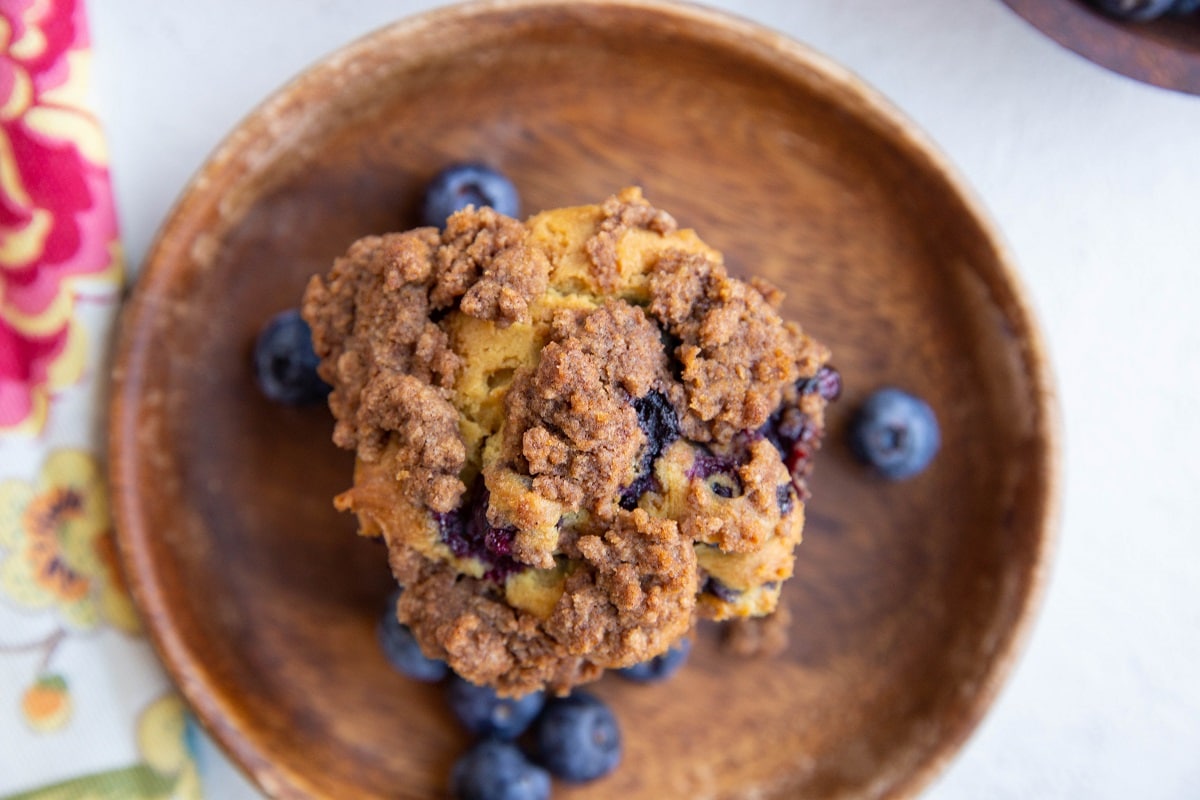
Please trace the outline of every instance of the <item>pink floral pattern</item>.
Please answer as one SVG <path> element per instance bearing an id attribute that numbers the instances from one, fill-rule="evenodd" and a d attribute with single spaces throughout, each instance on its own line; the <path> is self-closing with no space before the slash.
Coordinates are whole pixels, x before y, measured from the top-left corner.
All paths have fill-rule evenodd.
<path id="1" fill-rule="evenodd" d="M 79 281 L 95 281 L 111 291 L 120 281 L 121 261 L 103 137 L 86 103 L 90 68 L 89 42 L 81 0 L 6 0 L 0 7 L 0 431 L 40 432 L 51 395 L 79 380 L 83 364 L 84 330 L 71 322 Z"/>
<path id="2" fill-rule="evenodd" d="M 120 299 L 121 264 L 104 141 L 87 102 L 91 54 L 83 0 L 0 0 L 0 690 L 0 795 L 9 800 L 200 800 L 202 795 L 193 747 L 199 735 L 180 698 L 171 693 L 146 703 L 167 688 L 167 677 L 154 667 L 120 566 L 93 412 L 105 380 L 102 351 Z"/>

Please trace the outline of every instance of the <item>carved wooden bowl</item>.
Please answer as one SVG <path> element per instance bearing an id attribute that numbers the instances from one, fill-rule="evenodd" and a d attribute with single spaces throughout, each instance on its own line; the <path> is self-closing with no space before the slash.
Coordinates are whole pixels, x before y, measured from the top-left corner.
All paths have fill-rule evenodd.
<path id="1" fill-rule="evenodd" d="M 764 275 L 788 291 L 786 311 L 832 347 L 848 388 L 832 413 L 829 443 L 819 459 L 796 575 L 783 591 L 792 613 L 789 650 L 775 658 L 742 659 L 720 652 L 715 628 L 703 627 L 689 665 L 668 684 L 641 687 L 610 676 L 594 685 L 624 725 L 626 757 L 615 774 L 590 786 L 556 786 L 556 798 L 869 798 L 913 796 L 954 754 L 995 696 L 1026 634 L 1045 574 L 1055 512 L 1056 421 L 1049 366 L 1007 252 L 975 201 L 929 142 L 883 99 L 843 69 L 783 36 L 714 11 L 652 2 L 494 2 L 441 10 L 388 27 L 328 57 L 267 101 L 223 142 L 168 216 L 123 316 L 111 406 L 111 472 L 120 544 L 131 585 L 162 659 L 206 727 L 263 791 L 277 797 L 429 798 L 444 795 L 449 767 L 467 744 L 437 689 L 402 678 L 386 665 L 375 639 L 375 623 L 392 584 L 380 545 L 356 537 L 354 519 L 334 512 L 330 498 L 349 484 L 353 459 L 330 444 L 331 418 L 325 409 L 272 406 L 258 393 L 249 364 L 253 336 L 272 313 L 297 304 L 303 285 L 360 235 L 413 227 L 422 184 L 451 160 L 484 159 L 513 176 L 528 211 L 594 201 L 632 183 L 723 252 L 734 271 Z M 847 419 L 867 393 L 889 383 L 926 396 L 941 418 L 944 447 L 929 471 L 907 482 L 887 483 L 853 461 L 844 442 Z"/>

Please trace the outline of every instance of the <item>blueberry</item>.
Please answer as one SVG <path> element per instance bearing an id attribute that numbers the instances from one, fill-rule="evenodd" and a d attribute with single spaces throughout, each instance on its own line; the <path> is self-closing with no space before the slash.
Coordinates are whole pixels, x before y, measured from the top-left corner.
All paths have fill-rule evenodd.
<path id="1" fill-rule="evenodd" d="M 530 762 L 514 744 L 496 739 L 485 739 L 476 744 L 458 759 L 452 768 L 450 784 L 452 798 L 456 800 L 549 800 L 551 783 L 549 774 L 543 769 Z"/>
<path id="2" fill-rule="evenodd" d="M 795 441 L 784 458 L 784 464 L 792 479 L 792 484 L 798 496 L 806 501 L 810 495 L 807 486 L 807 478 L 812 470 L 812 458 L 814 451 L 808 443 L 803 441 Z"/>
<path id="3" fill-rule="evenodd" d="M 441 540 L 460 558 L 475 558 L 487 565 L 485 579 L 502 583 L 509 575 L 524 570 L 524 565 L 512 558 L 512 545 L 516 529 L 508 527 L 498 528 L 490 524 L 487 518 L 490 495 L 482 477 L 478 477 L 464 497 L 462 507 L 448 512 L 434 512 L 433 517 L 438 529 Z"/>
<path id="4" fill-rule="evenodd" d="M 711 595 L 726 603 L 736 603 L 744 592 L 733 588 L 716 578 L 710 575 L 705 578 L 701 585 L 701 592 Z"/>
<path id="5" fill-rule="evenodd" d="M 1200 12 L 1200 0 L 1175 0 L 1171 10 L 1175 14 L 1191 14 Z"/>
<path id="6" fill-rule="evenodd" d="M 573 782 L 586 782 L 603 776 L 615 769 L 621 758 L 621 736 L 615 716 L 606 704 L 589 693 L 577 691 L 568 696 L 549 700 L 533 729 L 533 757 L 553 775 L 563 780 Z"/>
<path id="7" fill-rule="evenodd" d="M 732 481 L 737 479 L 737 470 L 739 466 L 739 458 L 714 454 L 705 450 L 701 450 L 695 453 L 692 465 L 687 474 L 687 478 L 706 480 L 714 476 L 725 477 Z"/>
<path id="8" fill-rule="evenodd" d="M 1119 19 L 1137 21 L 1144 21 L 1159 17 L 1171 10 L 1178 0 L 1091 0 L 1092 4 L 1100 10 Z"/>
<path id="9" fill-rule="evenodd" d="M 796 442 L 810 442 L 817 436 L 817 431 L 811 419 L 797 407 L 788 405 L 782 408 L 768 420 L 766 435 L 775 444 L 781 455 L 785 455 Z"/>
<path id="10" fill-rule="evenodd" d="M 543 707 L 545 700 L 542 691 L 533 692 L 518 698 L 501 698 L 492 688 L 473 684 L 456 675 L 452 675 L 447 691 L 447 699 L 451 710 L 467 730 L 473 734 L 511 740 L 523 733 Z"/>
<path id="11" fill-rule="evenodd" d="M 400 622 L 396 617 L 395 606 L 397 595 L 393 594 L 380 620 L 377 631 L 378 638 L 385 657 L 394 668 L 407 677 L 423 682 L 434 683 L 443 679 L 449 671 L 447 665 L 441 660 L 431 659 L 424 655 L 409 628 Z"/>
<path id="12" fill-rule="evenodd" d="M 777 485 L 776 494 L 777 503 L 781 517 L 787 516 L 795 507 L 796 491 L 791 483 Z"/>
<path id="13" fill-rule="evenodd" d="M 330 388 L 317 374 L 319 359 L 313 349 L 310 327 L 295 308 L 278 313 L 268 320 L 259 333 L 255 343 L 253 359 L 255 372 L 260 389 L 269 400 L 289 405 L 299 405 L 320 401 L 328 395 Z"/>
<path id="14" fill-rule="evenodd" d="M 493 168 L 481 163 L 465 163 L 450 166 L 440 172 L 431 180 L 426 189 L 422 209 L 422 223 L 427 226 L 444 227 L 446 220 L 450 215 L 471 205 L 477 207 L 489 206 L 499 213 L 513 217 L 519 215 L 519 195 L 511 180 Z"/>
<path id="15" fill-rule="evenodd" d="M 633 401 L 639 426 L 647 437 L 648 446 L 655 459 L 682 434 L 677 414 L 667 398 L 662 392 L 655 390 Z"/>
<path id="16" fill-rule="evenodd" d="M 749 453 L 744 447 L 730 456 L 714 454 L 706 450 L 700 450 L 695 454 L 692 465 L 686 474 L 689 480 L 698 479 L 705 481 L 709 489 L 715 496 L 727 499 L 741 496 L 744 492 L 744 486 L 737 468 L 748 461 Z"/>
<path id="17" fill-rule="evenodd" d="M 800 382 L 798 387 L 801 394 L 809 394 L 816 393 L 821 395 L 826 400 L 832 402 L 840 396 L 842 388 L 841 376 L 837 369 L 828 365 L 820 367 L 816 375 Z"/>
<path id="18" fill-rule="evenodd" d="M 730 499 L 735 497 L 735 493 L 739 493 L 737 488 L 729 482 L 719 480 L 709 481 L 709 487 L 713 494 L 724 499 Z"/>
<path id="19" fill-rule="evenodd" d="M 619 674 L 626 679 L 640 683 L 651 683 L 664 681 L 674 675 L 686 662 L 690 653 L 691 639 L 685 638 L 664 653 L 648 660 L 627 668 L 620 669 Z"/>
<path id="20" fill-rule="evenodd" d="M 637 507 L 640 498 L 645 492 L 661 488 L 653 472 L 653 464 L 667 447 L 680 437 L 681 429 L 678 416 L 665 395 L 655 389 L 642 397 L 636 398 L 633 403 L 637 415 L 639 427 L 647 437 L 647 442 L 637 476 L 631 484 L 622 490 L 618 502 L 621 508 L 631 511 Z"/>
<path id="21" fill-rule="evenodd" d="M 902 390 L 889 387 L 876 392 L 869 397 L 858 411 L 850 426 L 850 445 L 853 452 L 865 463 L 876 468 L 882 475 L 890 479 L 901 479 L 913 476 L 925 469 L 934 457 L 940 446 L 939 428 L 935 414 L 926 402 Z"/>
<path id="22" fill-rule="evenodd" d="M 650 491 L 660 491 L 661 487 L 657 478 L 650 470 L 648 466 L 643 465 L 642 470 L 632 483 L 621 491 L 618 502 L 619 506 L 624 510 L 631 511 L 638 507 L 639 501 L 643 494 Z"/>
<path id="23" fill-rule="evenodd" d="M 764 435 L 777 448 L 792 479 L 792 486 L 796 496 L 803 500 L 808 498 L 807 478 L 812 469 L 811 459 L 820 443 L 819 431 L 812 420 L 797 407 L 788 405 L 772 415 L 762 430 Z M 780 506 L 788 508 L 780 513 L 785 514 L 793 507 L 780 497 Z M 837 386 L 840 393 L 840 378 Z M 811 391 L 821 391 L 818 387 Z"/>

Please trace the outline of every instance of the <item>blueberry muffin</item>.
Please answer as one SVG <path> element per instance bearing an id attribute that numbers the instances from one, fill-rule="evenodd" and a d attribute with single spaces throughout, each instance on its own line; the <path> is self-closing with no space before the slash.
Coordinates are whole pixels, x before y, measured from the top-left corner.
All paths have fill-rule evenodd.
<path id="1" fill-rule="evenodd" d="M 386 541 L 391 569 L 404 588 L 397 610 L 429 655 L 445 659 L 459 675 L 511 695 L 545 687 L 558 691 L 662 653 L 688 633 L 697 618 L 726 619 L 769 614 L 775 607 L 801 535 L 811 457 L 822 441 L 825 405 L 840 389 L 825 348 L 778 315 L 781 293 L 762 281 L 731 278 L 718 253 L 630 188 L 598 205 L 551 210 L 521 222 L 485 208 L 457 212 L 442 231 L 430 228 L 361 239 L 307 288 L 303 308 L 331 395 L 335 443 L 357 453 L 353 486 L 335 499 L 338 508 L 356 513 L 362 534 Z"/>

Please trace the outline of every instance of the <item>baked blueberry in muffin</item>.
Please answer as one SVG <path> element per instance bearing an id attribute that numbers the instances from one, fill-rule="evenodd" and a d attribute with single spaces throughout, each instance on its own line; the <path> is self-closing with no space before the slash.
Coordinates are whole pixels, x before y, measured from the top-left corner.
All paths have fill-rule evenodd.
<path id="1" fill-rule="evenodd" d="M 357 515 L 363 535 L 384 537 L 392 570 L 405 587 L 397 612 L 430 657 L 443 659 L 461 676 L 513 696 L 545 687 L 561 693 L 610 669 L 646 662 L 681 641 L 698 618 L 726 619 L 771 613 L 801 537 L 809 471 L 823 435 L 825 407 L 841 390 L 826 349 L 778 314 L 782 294 L 762 281 L 730 277 L 719 254 L 631 187 L 599 204 L 547 211 L 522 222 L 485 207 L 456 212 L 443 227 L 363 238 L 307 287 L 303 305 L 335 418 L 334 441 L 357 454 L 353 485 L 335 503 Z"/>

